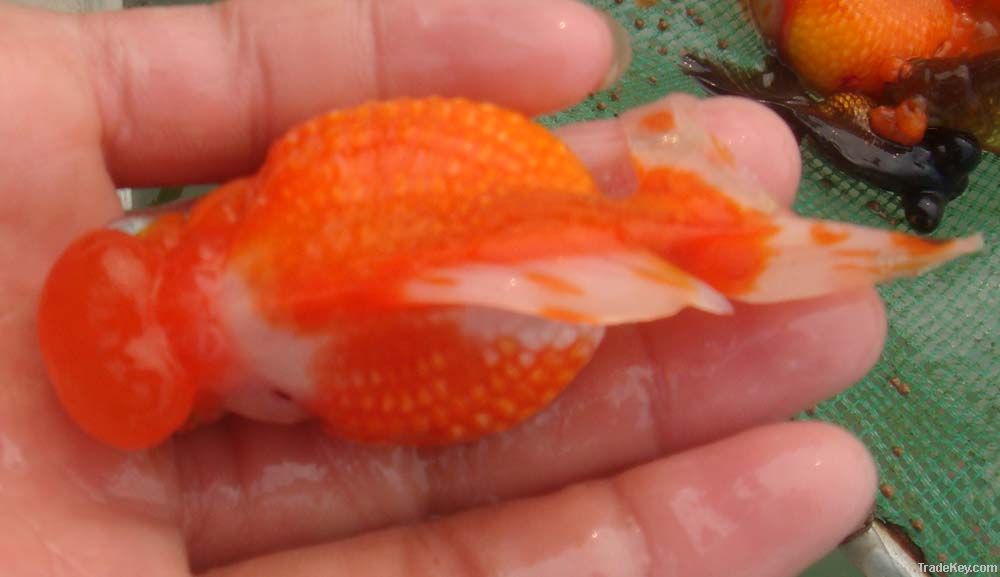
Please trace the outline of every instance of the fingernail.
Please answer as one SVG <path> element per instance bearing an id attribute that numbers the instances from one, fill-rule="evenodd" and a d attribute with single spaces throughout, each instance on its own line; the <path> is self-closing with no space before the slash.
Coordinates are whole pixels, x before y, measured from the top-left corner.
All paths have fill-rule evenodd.
<path id="1" fill-rule="evenodd" d="M 732 151 L 736 165 L 748 172 L 783 206 L 790 206 L 794 201 L 801 173 L 801 163 L 798 145 L 787 124 L 773 112 L 762 105 L 749 100 L 730 97 L 717 97 L 700 101 L 698 117 L 703 127 L 716 137 Z"/>
<path id="2" fill-rule="evenodd" d="M 603 11 L 599 11 L 607 26 L 611 36 L 613 52 L 613 58 L 607 74 L 598 89 L 605 90 L 617 83 L 630 66 L 632 58 L 631 37 L 624 27 L 611 15 Z"/>

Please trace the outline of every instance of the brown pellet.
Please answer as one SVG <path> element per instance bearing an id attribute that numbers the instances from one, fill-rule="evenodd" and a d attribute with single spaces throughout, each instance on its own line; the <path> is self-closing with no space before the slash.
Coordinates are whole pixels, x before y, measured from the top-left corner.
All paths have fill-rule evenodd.
<path id="1" fill-rule="evenodd" d="M 871 200 L 864 205 L 873 213 L 881 219 L 889 224 L 894 226 L 899 224 L 899 219 L 891 216 L 887 209 L 882 204 L 875 200 Z"/>
<path id="2" fill-rule="evenodd" d="M 890 386 L 891 384 L 900 394 L 905 396 L 910 394 L 911 390 L 910 386 L 905 382 L 901 380 L 898 376 L 894 376 L 889 379 Z"/>

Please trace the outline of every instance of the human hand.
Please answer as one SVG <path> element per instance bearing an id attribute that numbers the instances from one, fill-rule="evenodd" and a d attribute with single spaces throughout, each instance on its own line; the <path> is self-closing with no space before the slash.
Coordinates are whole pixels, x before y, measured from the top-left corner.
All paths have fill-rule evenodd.
<path id="1" fill-rule="evenodd" d="M 179 576 L 216 567 L 217 575 L 450 575 L 483 574 L 564 575 L 793 575 L 859 525 L 871 504 L 876 474 L 864 449 L 845 433 L 823 424 L 774 424 L 859 379 L 876 360 L 884 333 L 884 314 L 873 291 L 776 306 L 739 308 L 732 318 L 688 312 L 663 322 L 611 330 L 594 361 L 550 409 L 518 428 L 475 444 L 432 450 L 367 447 L 328 438 L 315 426 L 278 427 L 233 419 L 180 436 L 154 451 L 124 454 L 93 443 L 65 419 L 47 382 L 35 338 L 34 319 L 39 289 L 55 256 L 73 238 L 120 215 L 113 187 L 222 180 L 254 169 L 268 142 L 291 124 L 317 113 L 373 98 L 437 93 L 488 99 L 535 114 L 569 105 L 596 89 L 616 66 L 615 37 L 592 11 L 569 0 L 343 0 L 286 0 L 68 17 L 0 7 L 0 75 L 4 80 L 0 134 L 9 145 L 0 156 L 0 464 L 0 567 L 12 577 L 50 568 L 53 574 Z M 798 179 L 797 148 L 781 122 L 755 104 L 719 98 L 700 105 L 701 119 L 782 203 L 790 204 Z M 627 156 L 615 122 L 599 122 L 560 131 L 611 194 L 627 188 Z"/>

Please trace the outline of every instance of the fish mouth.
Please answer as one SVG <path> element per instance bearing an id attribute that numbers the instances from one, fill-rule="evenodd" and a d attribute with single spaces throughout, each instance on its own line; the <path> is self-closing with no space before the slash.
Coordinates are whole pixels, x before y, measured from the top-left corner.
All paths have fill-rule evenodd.
<path id="1" fill-rule="evenodd" d="M 290 425 L 309 420 L 312 416 L 301 407 L 291 396 L 277 388 L 273 388 L 261 383 L 244 385 L 231 393 L 226 400 L 225 407 L 228 411 L 253 420 L 278 424 Z"/>

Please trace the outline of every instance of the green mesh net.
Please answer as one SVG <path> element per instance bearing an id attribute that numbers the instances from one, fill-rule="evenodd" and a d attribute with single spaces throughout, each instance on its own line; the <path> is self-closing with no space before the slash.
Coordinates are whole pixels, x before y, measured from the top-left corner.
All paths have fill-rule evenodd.
<path id="1" fill-rule="evenodd" d="M 991 154 L 977 170 L 967 193 L 949 206 L 944 222 L 935 235 L 954 236 L 985 232 L 988 251 L 915 280 L 903 280 L 879 289 L 887 304 L 890 325 L 887 345 L 879 363 L 862 383 L 802 416 L 836 422 L 857 434 L 872 451 L 879 466 L 883 491 L 878 497 L 876 517 L 902 527 L 931 562 L 994 563 L 1000 558 L 1000 450 L 996 433 L 1000 420 L 1000 366 L 998 344 L 1000 309 L 1000 162 Z M 676 91 L 704 93 L 678 70 L 678 62 L 686 50 L 753 67 L 761 63 L 765 49 L 739 0 L 678 2 L 665 0 L 589 0 L 594 6 L 615 16 L 632 34 L 635 57 L 631 69 L 615 88 L 595 95 L 573 109 L 544 119 L 549 124 L 604 118 Z M 796 208 L 802 214 L 906 231 L 896 196 L 870 187 L 827 165 L 807 147 L 803 149 L 804 173 Z"/>

